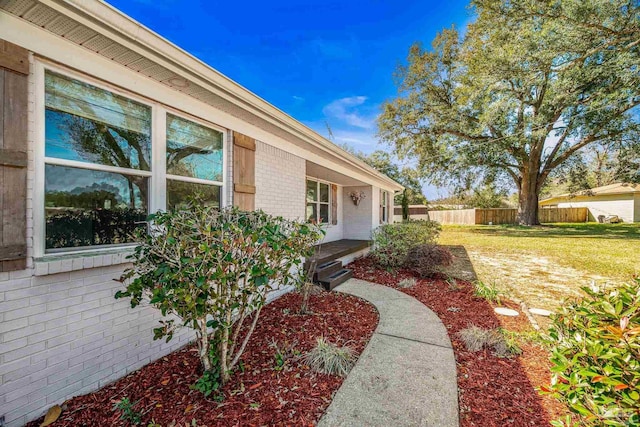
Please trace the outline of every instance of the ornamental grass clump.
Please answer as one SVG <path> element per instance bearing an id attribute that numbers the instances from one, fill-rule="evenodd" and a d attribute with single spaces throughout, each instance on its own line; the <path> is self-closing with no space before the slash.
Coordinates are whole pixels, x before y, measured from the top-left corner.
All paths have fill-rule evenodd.
<path id="1" fill-rule="evenodd" d="M 443 268 L 449 266 L 453 261 L 453 257 L 450 251 L 445 247 L 433 244 L 421 244 L 411 248 L 407 254 L 404 266 L 415 274 L 423 278 L 431 277 L 443 271 Z"/>
<path id="2" fill-rule="evenodd" d="M 473 352 L 478 352 L 484 349 L 489 349 L 493 351 L 494 355 L 501 358 L 514 356 L 520 354 L 521 350 L 515 341 L 507 338 L 501 329 L 488 329 L 473 325 L 459 331 L 458 335 L 465 345 L 468 351 Z"/>
<path id="3" fill-rule="evenodd" d="M 279 288 L 297 283 L 303 256 L 309 255 L 320 235 L 315 225 L 287 220 L 261 211 L 247 212 L 232 208 L 220 209 L 193 202 L 185 210 L 158 213 L 149 217 L 153 225 L 150 233 L 138 233 L 140 243 L 130 258 L 133 264 L 121 277 L 127 288 L 116 293 L 116 298 L 130 297 L 132 308 L 146 300 L 162 312 L 161 326 L 154 330 L 154 339 L 165 338 L 170 341 L 176 329 L 187 326 L 194 330 L 204 374 L 195 388 L 210 391 L 218 387 L 217 382 L 226 383 L 247 345 L 269 293 Z M 249 321 L 242 333 L 243 325 Z"/>
<path id="4" fill-rule="evenodd" d="M 371 255 L 376 264 L 383 268 L 398 268 L 403 266 L 406 260 L 410 249 L 415 246 L 420 244 L 435 243 L 441 229 L 440 224 L 434 221 L 412 220 L 407 222 L 382 225 L 375 230 L 372 235 L 373 242 Z"/>
<path id="5" fill-rule="evenodd" d="M 327 341 L 324 337 L 319 337 L 315 347 L 305 355 L 304 361 L 315 371 L 323 373 L 342 377 L 346 376 L 352 367 L 355 361 L 355 357 L 353 349 L 347 346 L 340 347 Z"/>
<path id="6" fill-rule="evenodd" d="M 580 426 L 640 426 L 640 278 L 635 278 L 633 282 L 607 289 L 583 288 L 587 296 L 579 301 L 567 302 L 553 318 L 548 340 L 552 350 L 552 378 L 550 387 L 542 387 L 542 392 L 554 396 L 568 406 L 570 410 L 580 417 Z M 563 426 L 565 421 L 555 421 L 554 425 Z"/>

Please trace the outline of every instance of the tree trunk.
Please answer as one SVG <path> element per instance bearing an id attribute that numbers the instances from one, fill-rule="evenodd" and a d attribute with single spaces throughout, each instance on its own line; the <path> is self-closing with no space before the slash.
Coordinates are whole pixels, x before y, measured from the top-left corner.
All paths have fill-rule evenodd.
<path id="1" fill-rule="evenodd" d="M 522 175 L 522 181 L 519 194 L 518 219 L 519 224 L 528 226 L 535 225 L 539 225 L 538 214 L 538 193 L 540 186 L 540 178 L 538 174 L 537 168 L 534 169 L 526 172 L 526 169 Z"/>
<path id="2" fill-rule="evenodd" d="M 199 322 L 200 326 L 200 330 L 197 334 L 197 338 L 199 345 L 199 354 L 200 358 L 204 371 L 209 371 L 213 368 L 209 354 L 210 350 L 210 346 L 207 327 L 206 324 L 206 319 Z"/>
<path id="3" fill-rule="evenodd" d="M 403 221 L 408 221 L 410 216 L 409 211 L 409 203 L 407 194 L 407 190 L 406 187 L 403 191 L 402 196 L 402 217 Z"/>

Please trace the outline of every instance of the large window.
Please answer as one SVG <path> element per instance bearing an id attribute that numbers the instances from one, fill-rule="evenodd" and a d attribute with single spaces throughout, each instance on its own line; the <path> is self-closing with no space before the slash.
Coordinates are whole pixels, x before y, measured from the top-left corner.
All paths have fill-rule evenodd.
<path id="1" fill-rule="evenodd" d="M 131 233 L 136 227 L 143 226 L 148 210 L 151 145 L 151 108 L 94 86 L 47 71 L 45 80 L 45 249 L 50 250 L 78 247 L 127 243 L 131 241 Z"/>
<path id="2" fill-rule="evenodd" d="M 44 203 L 44 251 L 49 252 L 98 246 L 131 243 L 133 233 L 137 228 L 146 227 L 146 217 L 151 210 L 179 208 L 194 195 L 205 203 L 220 207 L 224 174 L 224 132 L 166 112 L 162 106 L 152 103 L 146 104 L 47 69 L 44 74 L 45 94 Z M 166 130 L 155 126 L 156 120 L 166 120 Z M 166 158 L 166 170 L 162 161 L 158 162 L 158 156 Z M 159 129 L 160 135 L 152 134 L 152 129 Z M 154 114 L 153 109 L 158 109 L 161 114 Z"/>
<path id="3" fill-rule="evenodd" d="M 330 184 L 310 179 L 307 179 L 306 184 L 306 215 L 307 221 L 316 223 L 325 224 L 330 222 Z"/>

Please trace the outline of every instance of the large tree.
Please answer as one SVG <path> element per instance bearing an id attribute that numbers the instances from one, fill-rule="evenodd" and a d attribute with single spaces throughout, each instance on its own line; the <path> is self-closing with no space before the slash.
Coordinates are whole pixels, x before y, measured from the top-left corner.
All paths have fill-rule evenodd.
<path id="1" fill-rule="evenodd" d="M 588 148 L 624 138 L 639 128 L 634 109 L 640 102 L 640 3 L 636 0 L 473 0 L 472 6 L 477 16 L 463 37 L 454 29 L 443 30 L 435 39 L 429 51 L 416 44 L 409 50 L 408 65 L 398 68 L 399 96 L 385 104 L 379 120 L 379 136 L 394 145 L 399 156 L 414 156 L 418 158 L 421 171 L 436 184 L 446 180 L 448 185 L 507 178 L 513 181 L 518 192 L 519 222 L 528 225 L 537 224 L 538 196 L 551 172 Z"/>

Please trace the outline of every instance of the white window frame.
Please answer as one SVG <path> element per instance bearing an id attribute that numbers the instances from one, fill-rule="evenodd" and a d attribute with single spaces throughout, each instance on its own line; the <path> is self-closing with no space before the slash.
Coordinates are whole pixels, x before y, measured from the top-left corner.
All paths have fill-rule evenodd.
<path id="1" fill-rule="evenodd" d="M 381 190 L 381 196 L 380 205 L 382 209 L 382 218 L 380 218 L 380 222 L 384 224 L 388 223 L 389 221 L 389 192 L 385 190 Z"/>
<path id="2" fill-rule="evenodd" d="M 45 165 L 50 164 L 149 177 L 149 189 L 148 212 L 151 213 L 166 209 L 166 183 L 168 178 L 190 182 L 220 186 L 220 207 L 227 206 L 228 152 L 228 130 L 203 119 L 115 86 L 103 81 L 37 57 L 34 66 L 34 111 L 35 115 L 34 152 L 34 182 L 32 208 L 33 212 L 33 255 L 36 259 L 51 255 L 91 254 L 135 246 L 135 243 L 115 244 L 96 247 L 70 248 L 48 253 L 45 247 L 46 236 L 45 197 Z M 46 112 L 45 101 L 45 74 L 47 70 L 94 86 L 139 103 L 151 108 L 151 171 L 134 170 L 85 162 L 45 157 L 45 116 Z M 222 155 L 223 168 L 222 181 L 214 181 L 171 175 L 166 173 L 166 121 L 167 113 L 212 129 L 222 133 L 223 150 Z"/>
<path id="3" fill-rule="evenodd" d="M 328 222 L 318 222 L 318 224 L 328 226 L 332 225 L 332 200 L 331 187 L 333 183 L 310 176 L 305 176 L 305 220 L 307 220 L 306 215 L 306 209 L 307 205 L 311 203 L 315 203 L 317 207 L 316 211 L 317 213 L 316 218 L 316 222 L 320 215 L 320 205 L 322 204 L 328 206 Z M 311 202 L 307 200 L 306 195 L 306 187 L 307 181 L 311 181 L 316 182 L 316 188 L 318 200 Z M 328 202 L 320 202 L 320 183 L 328 185 L 329 189 L 329 198 Z"/>

